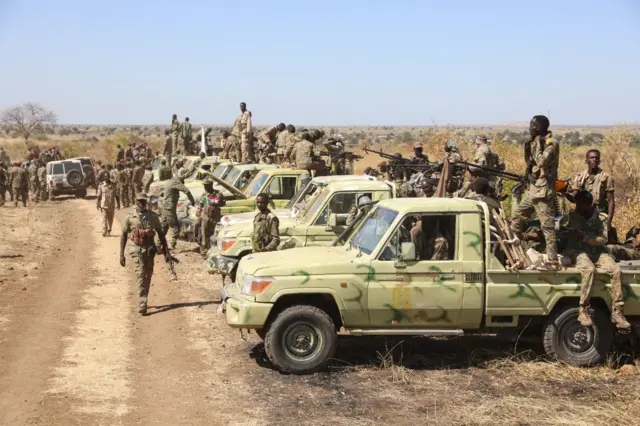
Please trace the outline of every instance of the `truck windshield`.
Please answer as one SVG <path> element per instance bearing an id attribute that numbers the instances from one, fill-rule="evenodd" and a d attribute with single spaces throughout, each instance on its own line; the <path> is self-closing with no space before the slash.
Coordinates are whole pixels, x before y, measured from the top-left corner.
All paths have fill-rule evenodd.
<path id="1" fill-rule="evenodd" d="M 268 174 L 264 172 L 260 172 L 253 180 L 246 189 L 245 194 L 248 197 L 253 197 L 257 196 L 264 184 L 268 177 Z"/>
<path id="2" fill-rule="evenodd" d="M 371 254 L 375 247 L 381 240 L 397 216 L 399 212 L 382 207 L 378 207 L 366 218 L 364 223 L 360 228 L 351 241 L 352 244 L 359 247 L 361 251 L 367 254 Z"/>
<path id="3" fill-rule="evenodd" d="M 311 183 L 305 186 L 301 186 L 291 199 L 285 206 L 285 208 L 290 209 L 299 202 L 305 200 L 307 193 L 312 192 L 315 188 L 315 184 Z"/>
<path id="4" fill-rule="evenodd" d="M 325 187 L 322 191 L 318 192 L 310 199 L 305 212 L 301 219 L 301 223 L 311 223 L 317 212 L 324 204 L 329 194 L 329 189 Z"/>
<path id="5" fill-rule="evenodd" d="M 212 175 L 218 178 L 222 178 L 224 173 L 228 166 L 225 164 L 220 164 L 215 170 Z"/>

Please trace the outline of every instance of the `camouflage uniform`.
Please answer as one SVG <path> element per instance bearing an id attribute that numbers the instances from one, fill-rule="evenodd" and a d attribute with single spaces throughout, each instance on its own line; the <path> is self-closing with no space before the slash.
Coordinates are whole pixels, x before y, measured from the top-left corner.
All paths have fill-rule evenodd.
<path id="1" fill-rule="evenodd" d="M 136 165 L 132 172 L 132 188 L 133 194 L 143 193 L 144 184 L 143 180 L 145 172 L 144 168 L 140 165 Z"/>
<path id="2" fill-rule="evenodd" d="M 640 225 L 635 225 L 626 233 L 624 244 L 611 244 L 606 247 L 608 253 L 615 257 L 618 260 L 640 260 Z"/>
<path id="3" fill-rule="evenodd" d="M 260 134 L 257 139 L 260 146 L 260 162 L 269 164 L 273 163 L 273 158 L 276 153 L 276 142 L 279 135 L 277 126 L 271 126 Z"/>
<path id="4" fill-rule="evenodd" d="M 164 181 L 172 178 L 172 172 L 171 168 L 167 165 L 164 165 L 160 167 L 158 171 L 159 181 Z"/>
<path id="5" fill-rule="evenodd" d="M 546 251 L 549 262 L 554 266 L 558 265 L 557 254 L 556 235 L 554 219 L 555 211 L 555 206 L 554 202 L 556 195 L 554 184 L 558 174 L 559 152 L 558 142 L 549 135 L 543 136 L 537 136 L 531 143 L 531 152 L 525 153 L 525 160 L 528 165 L 531 161 L 533 181 L 529 183 L 527 193 L 516 209 L 512 227 L 515 233 L 520 236 L 523 222 L 535 211 L 541 224 L 546 243 Z"/>
<path id="6" fill-rule="evenodd" d="M 109 235 L 111 231 L 113 222 L 116 204 L 116 185 L 110 181 L 108 182 L 104 181 L 99 184 L 97 191 L 98 205 L 101 212 L 102 218 L 103 236 Z"/>
<path id="7" fill-rule="evenodd" d="M 149 290 L 154 268 L 154 258 L 157 250 L 154 240 L 154 236 L 163 232 L 159 219 L 156 213 L 149 211 L 129 216 L 124 220 L 123 233 L 130 234 L 130 238 L 134 244 L 130 246 L 129 253 L 135 264 L 135 270 L 138 288 L 139 288 L 139 303 L 140 309 L 146 311 Z"/>
<path id="8" fill-rule="evenodd" d="M 239 160 L 246 164 L 255 162 L 255 159 L 253 146 L 251 112 L 246 110 L 237 117 L 234 123 L 232 134 L 241 143 L 238 145 L 240 153 Z M 236 156 L 239 150 L 236 147 Z"/>
<path id="9" fill-rule="evenodd" d="M 4 148 L 0 148 L 0 163 L 5 163 L 3 164 L 9 165 L 11 161 L 10 157 L 9 156 L 6 152 Z"/>
<path id="10" fill-rule="evenodd" d="M 323 145 L 326 148 L 330 155 L 330 169 L 332 175 L 345 175 L 345 164 L 344 158 L 342 155 L 344 152 L 344 143 L 339 140 L 326 140 Z"/>
<path id="11" fill-rule="evenodd" d="M 276 251 L 280 243 L 279 228 L 279 219 L 268 208 L 264 213 L 260 212 L 256 215 L 253 221 L 252 246 L 253 253 Z"/>
<path id="12" fill-rule="evenodd" d="M 287 154 L 287 152 L 292 152 L 290 151 L 294 148 L 293 147 L 299 140 L 295 132 L 291 132 L 287 131 L 282 133 L 286 133 L 286 134 L 284 150 L 283 156 L 284 155 L 283 161 L 290 163 L 292 161 L 291 159 Z"/>
<path id="13" fill-rule="evenodd" d="M 29 166 L 27 171 L 29 179 L 29 190 L 31 193 L 31 197 L 32 201 L 37 202 L 39 201 L 39 189 L 38 170 L 37 166 L 32 162 Z"/>
<path id="14" fill-rule="evenodd" d="M 24 207 L 28 206 L 27 205 L 28 193 L 28 177 L 27 170 L 19 166 L 15 166 L 11 168 L 9 173 L 11 185 L 14 195 L 14 206 L 17 207 L 19 199 L 22 201 Z"/>
<path id="15" fill-rule="evenodd" d="M 285 160 L 286 156 L 285 155 L 288 143 L 288 139 L 291 134 L 289 131 L 286 130 L 281 132 L 277 135 L 275 146 L 276 145 L 277 162 L 280 164 Z"/>
<path id="16" fill-rule="evenodd" d="M 180 131 L 183 142 L 183 151 L 185 155 L 188 155 L 191 150 L 191 144 L 193 137 L 192 130 L 192 126 L 190 122 L 185 119 L 185 120 L 180 127 Z"/>
<path id="17" fill-rule="evenodd" d="M 177 119 L 173 119 L 171 125 L 170 133 L 171 135 L 172 154 L 176 154 L 179 149 L 179 139 L 180 123 Z"/>
<path id="18" fill-rule="evenodd" d="M 215 190 L 211 193 L 206 192 L 200 197 L 199 204 L 198 215 L 200 218 L 200 228 L 201 238 L 200 245 L 202 254 L 206 254 L 210 247 L 210 239 L 214 232 L 217 224 L 221 218 L 221 212 L 220 208 L 224 206 L 225 202 L 223 194 Z M 204 183 L 214 183 L 210 180 L 205 180 Z"/>
<path id="19" fill-rule="evenodd" d="M 126 175 L 127 179 L 127 184 L 126 189 L 127 197 L 131 204 L 135 205 L 136 194 L 135 189 L 136 183 L 135 185 L 134 179 L 133 168 L 132 164 L 128 164 L 124 171 Z"/>
<path id="20" fill-rule="evenodd" d="M 590 174 L 588 169 L 574 177 L 574 181 L 572 187 L 575 191 L 585 190 L 591 193 L 593 197 L 593 204 L 603 213 L 608 214 L 608 193 L 613 193 L 615 189 L 613 177 L 609 174 L 601 169 L 597 169 L 594 174 Z"/>
<path id="21" fill-rule="evenodd" d="M 160 219 L 162 225 L 163 233 L 166 235 L 169 229 L 171 229 L 171 235 L 170 248 L 174 249 L 176 246 L 180 230 L 180 224 L 177 217 L 176 207 L 179 199 L 179 193 L 182 192 L 188 194 L 191 199 L 193 198 L 188 189 L 178 176 L 167 181 L 164 191 L 164 198 L 162 202 L 162 207 Z"/>
<path id="22" fill-rule="evenodd" d="M 421 219 L 412 228 L 410 232 L 411 240 L 416 245 L 416 252 L 418 256 L 418 260 L 446 260 L 448 256 L 448 243 L 444 235 L 440 231 L 439 227 L 437 225 L 429 234 L 425 242 Z"/>
<path id="23" fill-rule="evenodd" d="M 118 169 L 118 186 L 120 197 L 120 201 L 123 207 L 129 207 L 130 205 L 129 199 L 128 182 L 128 178 L 125 169 Z"/>
<path id="24" fill-rule="evenodd" d="M 150 170 L 144 170 L 144 173 L 142 181 L 143 185 L 143 190 L 146 195 L 148 193 L 150 189 L 150 185 L 154 182 L 154 176 L 152 171 Z"/>
<path id="25" fill-rule="evenodd" d="M 6 199 L 7 185 L 9 178 L 6 170 L 5 169 L 4 165 L 1 161 L 0 164 L 0 206 L 4 206 Z"/>
<path id="26" fill-rule="evenodd" d="M 463 198 L 478 201 L 485 202 L 488 206 L 491 214 L 495 209 L 497 211 L 501 209 L 501 205 L 495 198 L 491 197 L 481 194 L 477 194 L 472 191 L 473 193 Z"/>
<path id="27" fill-rule="evenodd" d="M 312 159 L 315 157 L 314 144 L 308 140 L 302 139 L 288 149 L 286 155 L 295 166 L 298 169 L 302 169 L 307 170 L 310 174 L 315 165 Z"/>
<path id="28" fill-rule="evenodd" d="M 173 140 L 171 135 L 170 134 L 166 137 L 164 146 L 163 155 L 164 155 L 168 165 L 170 166 L 172 162 L 173 148 Z"/>
<path id="29" fill-rule="evenodd" d="M 590 325 L 591 321 L 589 317 L 588 308 L 596 267 L 611 276 L 612 301 L 612 321 L 620 328 L 626 328 L 630 327 L 623 314 L 624 301 L 622 287 L 622 273 L 620 268 L 606 251 L 605 247 L 608 241 L 608 233 L 607 218 L 605 214 L 599 212 L 595 208 L 587 220 L 579 213 L 574 211 L 569 214 L 569 225 L 570 229 L 581 231 L 582 238 L 570 238 L 564 255 L 571 257 L 581 274 L 580 312 L 579 316 L 580 322 L 584 325 Z"/>
<path id="30" fill-rule="evenodd" d="M 453 166 L 458 162 L 463 161 L 461 154 L 457 150 L 457 146 L 446 153 L 446 157 L 450 165 L 450 172 L 449 181 L 446 188 L 446 193 L 447 197 L 451 197 L 458 191 L 462 188 L 464 180 L 464 174 L 465 170 L 464 167 L 458 166 Z"/>
<path id="31" fill-rule="evenodd" d="M 46 166 L 42 164 L 37 170 L 37 172 L 39 187 L 39 197 L 40 201 L 48 201 L 48 186 L 46 180 Z"/>

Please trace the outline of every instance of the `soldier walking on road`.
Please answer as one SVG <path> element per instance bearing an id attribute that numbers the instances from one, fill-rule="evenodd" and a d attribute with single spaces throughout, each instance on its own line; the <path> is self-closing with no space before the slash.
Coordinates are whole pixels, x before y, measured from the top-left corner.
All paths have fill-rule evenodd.
<path id="1" fill-rule="evenodd" d="M 133 170 L 132 175 L 133 182 L 132 189 L 135 194 L 143 193 L 144 184 L 143 179 L 144 179 L 145 169 L 141 164 L 140 160 L 135 160 L 135 166 Z"/>
<path id="2" fill-rule="evenodd" d="M 135 263 L 135 270 L 138 288 L 139 288 L 139 313 L 145 315 L 147 311 L 147 305 L 149 289 L 154 268 L 154 260 L 157 250 L 154 240 L 156 232 L 161 243 L 165 249 L 164 251 L 165 259 L 170 259 L 170 253 L 167 247 L 166 239 L 157 214 L 151 211 L 147 210 L 147 202 L 146 198 L 141 194 L 136 197 L 137 210 L 136 214 L 127 216 L 124 223 L 120 247 L 120 263 L 123 267 L 126 265 L 125 248 L 129 237 L 134 245 L 129 249 L 129 253 L 132 259 Z"/>
<path id="3" fill-rule="evenodd" d="M 546 252 L 548 259 L 548 264 L 544 265 L 544 269 L 558 270 L 559 268 L 554 217 L 555 213 L 555 206 L 554 201 L 556 196 L 555 183 L 558 175 L 559 153 L 559 145 L 549 131 L 549 119 L 541 114 L 531 119 L 529 131 L 532 140 L 525 141 L 525 161 L 528 165 L 529 183 L 526 196 L 518 205 L 512 225 L 513 230 L 518 236 L 522 236 L 521 229 L 524 221 L 530 217 L 535 212 L 540 220 L 546 243 Z"/>
<path id="4" fill-rule="evenodd" d="M 24 207 L 27 207 L 28 191 L 28 176 L 26 168 L 21 167 L 21 162 L 15 162 L 9 173 L 10 181 L 14 196 L 14 206 L 17 207 L 18 205 L 18 201 L 21 200 Z"/>
<path id="5" fill-rule="evenodd" d="M 112 182 L 108 172 L 104 171 L 99 176 L 100 183 L 97 190 L 97 203 L 96 207 L 102 214 L 103 237 L 110 235 L 114 217 L 115 209 L 121 209 L 117 197 L 116 185 Z"/>
<path id="6" fill-rule="evenodd" d="M 184 180 L 187 172 L 183 170 L 175 177 L 167 181 L 164 191 L 164 200 L 162 201 L 161 222 L 164 235 L 171 229 L 171 237 L 170 248 L 175 249 L 180 230 L 180 226 L 177 215 L 176 209 L 180 192 L 185 193 L 192 205 L 196 204 L 193 196 L 184 184 Z"/>
<path id="7" fill-rule="evenodd" d="M 611 315 L 611 321 L 620 329 L 627 329 L 631 326 L 623 315 L 624 301 L 622 286 L 622 273 L 620 267 L 606 251 L 605 247 L 608 241 L 608 230 L 606 214 L 599 212 L 593 204 L 593 198 L 590 192 L 582 190 L 575 195 L 576 208 L 569 216 L 570 236 L 568 246 L 564 254 L 570 257 L 576 263 L 576 268 L 580 270 L 582 279 L 578 319 L 583 326 L 593 326 L 589 305 L 589 300 L 597 267 L 611 277 L 612 300 Z"/>
<path id="8" fill-rule="evenodd" d="M 201 235 L 201 240 L 200 244 L 201 250 L 201 254 L 206 255 L 210 247 L 210 239 L 214 232 L 217 224 L 221 218 L 221 209 L 225 204 L 224 195 L 213 188 L 213 180 L 207 177 L 203 182 L 205 192 L 202 196 L 199 202 L 200 231 Z"/>
<path id="9" fill-rule="evenodd" d="M 39 197 L 40 201 L 47 201 L 49 197 L 48 196 L 48 186 L 46 180 L 46 164 L 40 160 L 39 165 L 37 172 L 39 187 Z"/>
<path id="10" fill-rule="evenodd" d="M 260 193 L 256 198 L 256 202 L 259 212 L 255 217 L 253 222 L 252 245 L 252 249 L 254 253 L 274 251 L 278 248 L 280 242 L 279 229 L 279 218 L 273 214 L 268 207 L 269 197 L 267 193 Z"/>
<path id="11" fill-rule="evenodd" d="M 131 204 L 135 204 L 135 197 L 136 197 L 134 177 L 133 170 L 133 163 L 128 162 L 125 167 L 124 171 L 126 175 L 127 179 L 126 190 L 128 199 Z"/>

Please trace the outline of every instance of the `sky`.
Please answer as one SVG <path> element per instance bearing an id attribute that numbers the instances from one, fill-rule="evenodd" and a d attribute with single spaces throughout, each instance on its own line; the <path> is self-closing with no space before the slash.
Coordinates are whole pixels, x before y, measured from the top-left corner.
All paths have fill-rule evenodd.
<path id="1" fill-rule="evenodd" d="M 168 124 L 173 113 L 197 123 L 220 124 L 232 122 L 239 112 L 238 103 L 246 102 L 256 125 L 284 123 L 331 126 L 362 125 L 500 124 L 506 122 L 528 122 L 533 115 L 549 113 L 553 125 L 640 123 L 640 0 L 540 0 L 535 2 L 486 0 L 296 0 L 191 1 L 147 0 L 0 0 L 0 109 L 31 101 L 56 111 L 60 124 Z"/>

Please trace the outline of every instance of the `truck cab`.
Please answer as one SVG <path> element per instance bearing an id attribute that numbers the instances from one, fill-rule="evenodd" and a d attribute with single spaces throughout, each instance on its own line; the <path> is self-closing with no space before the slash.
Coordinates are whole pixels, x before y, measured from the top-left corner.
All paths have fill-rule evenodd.
<path id="1" fill-rule="evenodd" d="M 611 302 L 609 277 L 599 273 L 596 280 L 602 284 L 593 287 L 592 305 L 597 307 L 593 327 L 582 327 L 577 320 L 580 274 L 573 266 L 561 271 L 509 270 L 495 256 L 497 246 L 491 232 L 488 206 L 480 201 L 442 198 L 405 198 L 379 201 L 343 246 L 294 248 L 290 250 L 248 255 L 240 260 L 234 282 L 225 288 L 223 311 L 230 327 L 253 329 L 264 339 L 267 356 L 278 370 L 291 373 L 309 373 L 321 367 L 334 355 L 339 329 L 353 336 L 387 335 L 438 336 L 461 336 L 466 333 L 516 331 L 532 331 L 541 337 L 544 348 L 549 356 L 574 365 L 591 365 L 603 361 L 612 346 L 614 330 L 606 312 Z M 627 318 L 633 322 L 640 316 L 640 273 L 623 269 Z"/>
<path id="2" fill-rule="evenodd" d="M 348 214 L 360 196 L 367 195 L 372 202 L 388 199 L 394 197 L 394 188 L 392 184 L 374 180 L 338 180 L 318 187 L 318 191 L 303 210 L 299 217 L 280 218 L 280 243 L 279 250 L 283 250 L 297 247 L 330 246 L 346 228 Z M 245 221 L 224 228 L 218 236 L 217 241 L 217 246 L 210 249 L 205 264 L 209 266 L 211 272 L 216 272 L 234 279 L 236 266 L 239 260 L 252 252 L 252 245 L 253 221 Z"/>

